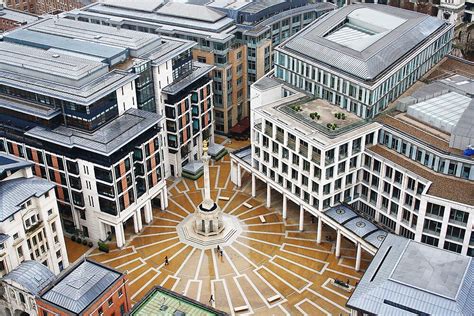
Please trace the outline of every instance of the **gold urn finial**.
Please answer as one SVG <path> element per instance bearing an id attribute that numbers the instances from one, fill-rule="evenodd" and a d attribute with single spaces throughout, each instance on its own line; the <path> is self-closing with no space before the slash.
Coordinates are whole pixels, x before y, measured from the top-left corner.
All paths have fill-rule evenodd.
<path id="1" fill-rule="evenodd" d="M 203 153 L 206 154 L 207 154 L 208 150 L 208 140 L 204 140 L 203 143 Z"/>

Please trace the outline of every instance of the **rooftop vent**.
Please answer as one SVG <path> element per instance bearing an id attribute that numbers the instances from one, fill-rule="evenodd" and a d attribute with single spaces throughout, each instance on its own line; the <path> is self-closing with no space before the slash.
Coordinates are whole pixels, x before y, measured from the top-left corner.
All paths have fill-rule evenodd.
<path id="1" fill-rule="evenodd" d="M 94 39 L 99 39 L 103 37 L 100 35 L 96 35 L 95 34 Z"/>
<path id="2" fill-rule="evenodd" d="M 58 54 L 53 54 L 52 57 L 54 58 L 58 58 L 61 56 Z"/>

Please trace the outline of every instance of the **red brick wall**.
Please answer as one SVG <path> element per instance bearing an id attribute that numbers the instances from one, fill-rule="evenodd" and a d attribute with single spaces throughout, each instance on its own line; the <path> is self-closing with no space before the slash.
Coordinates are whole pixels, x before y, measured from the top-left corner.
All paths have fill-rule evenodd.
<path id="1" fill-rule="evenodd" d="M 125 308 L 125 313 L 130 311 L 131 307 L 128 295 L 128 280 L 126 275 L 125 275 L 102 295 L 99 300 L 89 306 L 81 315 L 98 315 L 98 309 L 102 306 L 104 316 L 111 316 L 114 312 L 115 316 L 120 316 L 120 306 L 123 304 Z M 38 298 L 36 301 L 39 316 L 47 315 L 50 316 L 57 315 L 66 316 L 72 315 Z M 118 288 L 122 288 L 123 292 L 123 296 L 118 297 Z M 113 305 L 108 306 L 108 301 L 111 296 L 113 300 Z"/>

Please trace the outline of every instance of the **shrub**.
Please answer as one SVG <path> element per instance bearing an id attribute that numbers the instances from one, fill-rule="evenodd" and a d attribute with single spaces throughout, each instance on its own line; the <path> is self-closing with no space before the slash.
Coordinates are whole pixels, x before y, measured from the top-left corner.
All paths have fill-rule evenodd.
<path id="1" fill-rule="evenodd" d="M 85 247 L 88 243 L 88 242 L 85 238 L 82 242 L 82 243 Z"/>
<path id="2" fill-rule="evenodd" d="M 76 242 L 80 244 L 82 243 L 82 239 L 79 237 L 77 237 Z"/>
<path id="3" fill-rule="evenodd" d="M 320 118 L 320 116 L 317 112 L 314 112 L 310 113 L 310 118 L 314 120 L 316 119 L 317 120 L 321 119 Z"/>
<path id="4" fill-rule="evenodd" d="M 105 243 L 101 241 L 99 241 L 98 244 L 99 250 L 107 253 L 109 252 L 109 246 Z"/>
<path id="5" fill-rule="evenodd" d="M 88 245 L 91 249 L 93 247 L 93 243 L 90 241 L 89 240 Z"/>
<path id="6" fill-rule="evenodd" d="M 76 241 L 76 238 L 78 238 L 74 235 L 72 235 L 71 238 L 72 241 Z"/>

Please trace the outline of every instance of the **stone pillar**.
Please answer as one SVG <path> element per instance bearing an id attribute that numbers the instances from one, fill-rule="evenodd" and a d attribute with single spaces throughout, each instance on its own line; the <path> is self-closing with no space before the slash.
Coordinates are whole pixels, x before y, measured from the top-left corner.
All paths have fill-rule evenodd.
<path id="1" fill-rule="evenodd" d="M 207 153 L 207 146 L 202 159 L 204 168 L 204 201 L 208 201 L 211 203 L 213 203 L 211 199 L 210 188 L 210 184 L 209 165 L 209 157 Z"/>
<path id="2" fill-rule="evenodd" d="M 132 217 L 133 217 L 134 232 L 135 234 L 139 232 L 137 217 L 137 215 L 135 212 Z"/>
<path id="3" fill-rule="evenodd" d="M 240 164 L 237 164 L 237 185 L 240 189 L 241 185 L 241 168 Z"/>
<path id="4" fill-rule="evenodd" d="M 282 213 L 283 219 L 287 219 L 287 198 L 285 194 L 283 194 L 283 202 Z"/>
<path id="5" fill-rule="evenodd" d="M 103 241 L 105 241 L 107 237 L 107 233 L 104 226 L 104 223 L 103 223 L 99 221 L 99 239 Z"/>
<path id="6" fill-rule="evenodd" d="M 355 270 L 358 271 L 360 270 L 361 260 L 361 256 L 362 252 L 361 243 L 357 243 L 356 260 L 355 266 Z"/>
<path id="7" fill-rule="evenodd" d="M 123 225 L 122 223 L 119 224 L 114 226 L 116 240 L 117 246 L 118 248 L 122 248 L 124 246 L 125 242 L 125 236 L 124 232 Z"/>
<path id="8" fill-rule="evenodd" d="M 252 176 L 252 181 L 251 179 L 252 183 L 251 182 L 252 189 L 252 197 L 255 197 L 256 195 L 256 177 L 253 173 Z"/>
<path id="9" fill-rule="evenodd" d="M 162 189 L 160 192 L 160 207 L 161 211 L 164 211 L 166 209 L 165 202 L 165 195 L 166 195 Z"/>
<path id="10" fill-rule="evenodd" d="M 147 201 L 144 207 L 144 211 L 145 219 L 146 224 L 150 224 L 152 221 L 153 217 L 153 213 L 151 205 L 151 201 Z"/>
<path id="11" fill-rule="evenodd" d="M 267 192 L 266 207 L 269 208 L 270 208 L 271 202 L 271 188 L 269 183 L 267 183 Z"/>
<path id="12" fill-rule="evenodd" d="M 140 209 L 137 209 L 136 214 L 137 225 L 138 231 L 141 231 L 143 227 L 142 220 L 141 212 Z"/>
<path id="13" fill-rule="evenodd" d="M 300 205 L 300 209 L 299 224 L 299 230 L 301 233 L 304 229 L 304 210 L 303 205 Z"/>
<path id="14" fill-rule="evenodd" d="M 165 202 L 164 201 L 165 210 L 168 207 L 169 203 L 168 198 L 167 189 L 166 185 L 165 185 L 162 190 L 163 194 L 163 198 Z"/>
<path id="15" fill-rule="evenodd" d="M 342 238 L 340 230 L 337 230 L 336 248 L 336 252 L 335 254 L 338 259 L 340 257 L 341 239 Z"/>
<path id="16" fill-rule="evenodd" d="M 321 216 L 318 216 L 318 220 L 317 233 L 317 243 L 320 244 L 321 242 L 322 228 L 322 224 L 323 226 Z"/>

